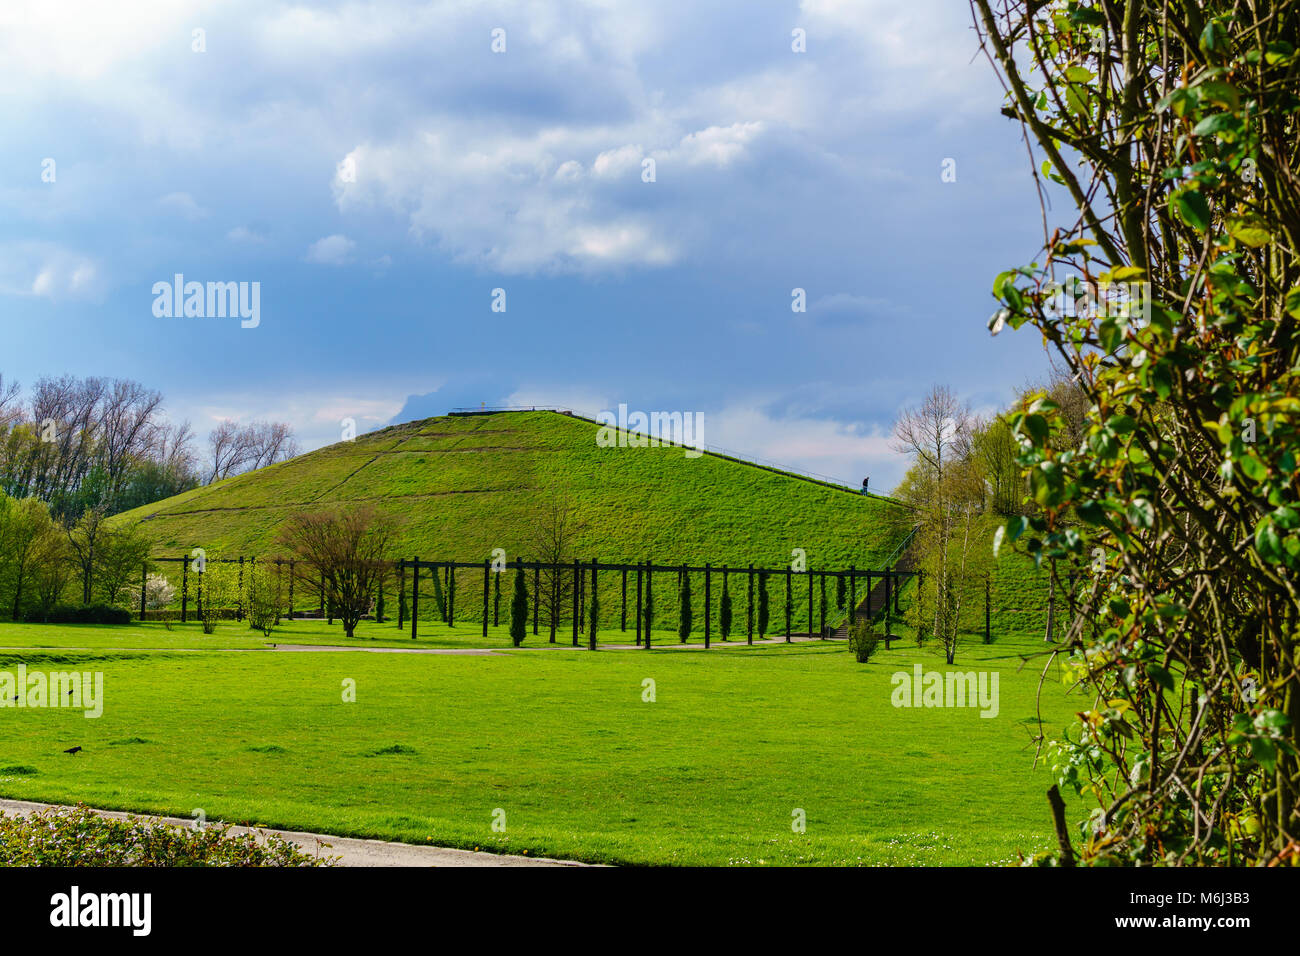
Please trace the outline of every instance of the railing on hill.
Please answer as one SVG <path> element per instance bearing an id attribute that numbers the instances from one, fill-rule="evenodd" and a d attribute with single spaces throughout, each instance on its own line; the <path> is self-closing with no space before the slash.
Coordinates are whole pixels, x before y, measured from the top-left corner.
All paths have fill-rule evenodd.
<path id="1" fill-rule="evenodd" d="M 904 507 L 912 507 L 904 502 L 890 496 L 862 490 L 834 477 L 795 467 L 728 449 L 703 443 L 697 446 L 686 446 L 671 440 L 660 438 L 661 442 L 671 447 L 677 447 L 697 449 L 714 456 L 762 468 L 766 470 L 808 480 L 843 491 L 885 501 Z M 477 407 L 455 407 L 449 413 L 454 416 L 468 416 L 493 414 L 503 412 L 548 411 L 600 425 L 598 417 L 585 411 L 575 411 L 570 408 L 544 405 L 526 406 L 483 406 Z"/>

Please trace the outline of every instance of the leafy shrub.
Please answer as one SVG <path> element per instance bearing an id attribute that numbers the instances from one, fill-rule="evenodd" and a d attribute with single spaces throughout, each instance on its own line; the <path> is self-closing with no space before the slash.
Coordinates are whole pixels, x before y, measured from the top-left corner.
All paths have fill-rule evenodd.
<path id="1" fill-rule="evenodd" d="M 94 605 L 58 605 L 46 611 L 36 608 L 29 612 L 24 619 L 28 623 L 77 624 L 131 624 L 131 613 L 122 608 L 101 604 Z"/>
<path id="2" fill-rule="evenodd" d="M 283 866 L 332 866 L 337 858 L 310 855 L 276 835 L 266 835 L 262 840 L 255 834 L 231 835 L 229 824 L 216 824 L 196 829 L 134 818 L 120 820 L 103 817 L 80 805 L 68 808 L 52 808 L 23 817 L 0 817 L 0 866 L 138 866 L 147 867 L 214 866 L 274 867 Z"/>
<path id="3" fill-rule="evenodd" d="M 849 647 L 858 663 L 867 663 L 876 651 L 880 641 L 880 637 L 876 632 L 874 624 L 867 621 L 861 621 L 850 624 L 849 633 Z"/>

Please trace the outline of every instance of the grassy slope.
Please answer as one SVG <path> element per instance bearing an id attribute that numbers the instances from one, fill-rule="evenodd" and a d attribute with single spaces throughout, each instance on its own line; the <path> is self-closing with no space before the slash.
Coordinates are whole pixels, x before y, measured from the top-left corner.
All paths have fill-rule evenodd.
<path id="1" fill-rule="evenodd" d="M 1020 671 L 1016 654 L 1040 649 L 1029 641 L 962 647 L 958 668 L 1001 672 L 1001 712 L 990 720 L 969 709 L 896 709 L 890 705 L 891 675 L 920 661 L 927 670 L 944 668 L 936 653 L 902 643 L 864 667 L 836 643 L 712 651 L 521 651 L 486 657 L 256 652 L 44 653 L 0 656 L 0 668 L 103 670 L 106 710 L 97 721 L 63 710 L 0 710 L 0 794 L 187 815 L 198 806 L 209 818 L 602 861 L 661 864 L 712 863 L 980 864 L 1001 861 L 1051 844 L 1045 772 L 1031 770 L 1036 666 Z M 1047 684 L 1047 734 L 1057 733 L 1073 708 L 1059 684 Z M 91 645 L 85 629 L 26 626 L 48 644 Z M 792 833 L 791 814 L 797 807 L 807 812 L 807 833 Z M 231 625 L 216 636 L 220 647 L 248 633 Z M 357 702 L 341 702 L 343 679 L 356 680 Z M 492 811 L 507 813 L 507 833 L 492 833 Z M 642 702 L 643 679 L 655 679 L 657 701 Z M 102 628 L 104 640 L 121 640 L 121 630 Z M 74 757 L 60 752 L 75 743 L 86 749 Z"/>
<path id="2" fill-rule="evenodd" d="M 577 552 L 608 561 L 786 566 L 795 547 L 805 549 L 810 566 L 819 568 L 876 567 L 898 541 L 907 517 L 892 503 L 711 455 L 691 459 L 675 448 L 598 448 L 596 425 L 551 411 L 431 419 L 386 429 L 126 513 L 117 520 L 136 521 L 155 544 L 155 556 L 186 554 L 194 546 L 206 547 L 210 556 L 273 553 L 277 527 L 295 511 L 331 508 L 347 502 L 369 502 L 397 520 L 400 530 L 392 555 L 479 562 L 501 547 L 509 558 L 528 554 L 536 508 L 555 497 L 566 495 L 588 524 Z M 462 571 L 457 615 L 468 620 L 481 615 L 481 575 Z M 659 615 L 676 614 L 671 579 L 655 580 Z M 606 619 L 619 597 L 612 578 L 601 583 Z M 783 584 L 772 582 L 773 620 L 784 605 Z"/>
<path id="3" fill-rule="evenodd" d="M 813 566 L 870 566 L 889 552 L 898 539 L 881 531 L 888 513 L 898 510 L 887 502 L 709 455 L 690 460 L 673 448 L 600 448 L 595 444 L 596 426 L 549 411 L 431 419 L 385 429 L 126 513 L 118 520 L 137 521 L 156 544 L 156 554 L 181 554 L 194 545 L 229 554 L 265 554 L 272 550 L 277 526 L 294 511 L 327 508 L 344 502 L 369 501 L 400 521 L 396 553 L 432 559 L 482 560 L 499 546 L 511 557 L 527 551 L 532 509 L 553 496 L 566 493 L 590 524 L 579 550 L 602 559 L 787 564 L 792 548 L 804 547 Z"/>

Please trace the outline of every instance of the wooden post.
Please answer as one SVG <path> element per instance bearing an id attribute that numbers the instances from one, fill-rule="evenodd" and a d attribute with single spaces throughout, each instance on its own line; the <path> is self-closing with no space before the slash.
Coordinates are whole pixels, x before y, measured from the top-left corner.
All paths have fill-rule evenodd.
<path id="1" fill-rule="evenodd" d="M 405 619 L 405 578 L 406 562 L 404 558 L 399 560 L 398 565 L 399 576 L 398 605 L 399 612 L 398 617 L 397 628 L 400 630 L 404 629 Z"/>
<path id="2" fill-rule="evenodd" d="M 488 634 L 489 592 L 490 586 L 490 560 L 484 559 L 483 582 L 483 606 L 482 629 L 482 635 L 485 639 Z"/>
<path id="3" fill-rule="evenodd" d="M 723 590 L 729 597 L 728 582 L 729 584 L 728 574 L 729 570 L 727 566 L 724 564 L 721 570 L 723 575 Z M 722 638 L 724 642 L 729 642 L 729 636 L 723 633 Z M 721 613 L 720 615 L 720 632 L 721 630 Z M 720 612 L 721 610 L 721 597 L 720 599 Z"/>
<path id="4" fill-rule="evenodd" d="M 591 592 L 594 604 L 592 611 L 592 616 L 589 622 L 589 649 L 593 651 L 597 649 L 598 613 L 594 613 L 599 610 L 598 585 L 598 560 L 593 557 L 591 568 Z"/>
<path id="5" fill-rule="evenodd" d="M 754 567 L 752 561 L 748 567 L 748 593 L 747 616 L 747 644 L 753 645 L 754 621 Z"/>
<path id="6" fill-rule="evenodd" d="M 786 574 L 785 628 L 785 642 L 791 643 L 792 613 L 793 594 L 792 579 L 792 569 L 788 564 Z"/>
<path id="7" fill-rule="evenodd" d="M 646 604 L 653 604 L 652 592 L 653 572 L 653 565 L 651 561 L 647 559 L 646 564 Z M 644 649 L 651 649 L 651 640 L 652 622 L 647 621 L 644 633 Z"/>
<path id="8" fill-rule="evenodd" d="M 892 607 L 891 597 L 892 581 L 893 577 L 892 570 L 889 566 L 886 566 L 884 580 L 885 589 L 883 610 L 885 614 L 885 634 L 887 639 L 889 635 L 891 623 L 890 614 Z"/>
<path id="9" fill-rule="evenodd" d="M 455 562 L 450 560 L 447 564 L 446 576 L 445 578 L 447 585 L 446 591 L 447 609 L 447 622 L 449 627 L 454 627 L 455 599 L 456 580 L 455 571 Z"/>
<path id="10" fill-rule="evenodd" d="M 185 623 L 187 618 L 188 596 L 188 583 L 189 555 L 182 557 L 183 570 L 182 585 L 182 600 L 181 623 Z"/>
<path id="11" fill-rule="evenodd" d="M 710 648 L 710 637 L 711 633 L 710 620 L 711 598 L 711 566 L 707 561 L 705 567 L 704 590 L 704 646 L 706 650 Z"/>
<path id="12" fill-rule="evenodd" d="M 625 565 L 621 571 L 621 611 L 620 632 L 626 632 L 627 588 L 627 569 Z"/>
<path id="13" fill-rule="evenodd" d="M 813 636 L 814 610 L 814 602 L 813 587 L 814 573 L 810 568 L 806 572 L 808 580 L 808 636 L 810 640 Z"/>
<path id="14" fill-rule="evenodd" d="M 850 627 L 857 622 L 856 582 L 856 572 L 855 565 L 851 565 L 849 570 L 850 588 L 850 595 L 848 624 Z"/>
<path id="15" fill-rule="evenodd" d="M 412 570 L 412 592 L 411 615 L 411 640 L 417 639 L 419 599 L 419 577 L 420 567 L 418 555 L 413 559 Z M 437 573 L 436 566 L 433 573 Z"/>
<path id="16" fill-rule="evenodd" d="M 639 564 L 636 569 L 636 600 L 635 609 L 636 627 L 635 634 L 637 647 L 641 646 L 642 630 L 642 615 L 643 611 L 642 590 L 643 585 L 642 574 L 642 569 Z"/>
<path id="17" fill-rule="evenodd" d="M 533 611 L 533 635 L 537 636 L 539 632 L 540 583 L 540 562 L 534 563 Z"/>
<path id="18" fill-rule="evenodd" d="M 582 564 L 577 558 L 573 558 L 573 646 L 577 647 L 577 621 L 578 595 L 582 590 Z"/>

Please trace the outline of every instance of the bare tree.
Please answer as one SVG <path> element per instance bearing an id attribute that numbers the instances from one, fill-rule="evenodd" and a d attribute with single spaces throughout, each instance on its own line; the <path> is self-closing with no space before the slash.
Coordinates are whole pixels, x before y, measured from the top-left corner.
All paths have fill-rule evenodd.
<path id="1" fill-rule="evenodd" d="M 291 427 L 287 423 L 253 422 L 246 428 L 248 453 L 248 469 L 257 469 L 289 459 L 298 454 L 298 446 Z"/>
<path id="2" fill-rule="evenodd" d="M 6 385 L 3 374 L 0 374 L 0 430 L 6 430 L 20 420 L 22 416 L 22 411 L 20 401 L 20 387 L 18 382 L 12 381 Z"/>
<path id="3" fill-rule="evenodd" d="M 923 577 L 933 593 L 933 634 L 942 641 L 948 663 L 953 663 L 960 610 L 960 577 L 966 565 L 971 514 L 983 492 L 971 466 L 972 452 L 972 416 L 967 406 L 946 386 L 936 385 L 927 393 L 920 406 L 904 409 L 895 426 L 893 448 L 913 458 L 915 475 L 908 486 L 921 523 L 922 548 L 931 572 Z M 966 522 L 957 559 L 950 553 L 955 524 L 964 512 Z"/>
<path id="4" fill-rule="evenodd" d="M 290 426 L 285 423 L 254 422 L 242 427 L 235 421 L 227 419 L 220 422 L 209 435 L 208 483 L 248 470 L 264 467 L 291 458 L 299 452 Z"/>
<path id="5" fill-rule="evenodd" d="M 385 556 L 394 532 L 393 523 L 372 508 L 359 508 L 339 513 L 301 513 L 289 519 L 281 531 L 279 540 L 301 564 L 301 576 L 304 581 L 324 582 L 327 606 L 332 606 L 342 622 L 346 636 L 353 637 L 357 624 L 372 605 L 377 589 L 387 570 L 388 560 Z"/>
<path id="6" fill-rule="evenodd" d="M 549 625 L 551 643 L 555 642 L 558 623 L 572 596 L 572 577 L 564 568 L 575 557 L 577 542 L 587 530 L 587 523 L 579 515 L 567 496 L 560 495 L 550 498 L 537 507 L 528 523 L 532 532 L 528 545 L 531 559 L 541 562 L 539 594 L 535 598 Z"/>

